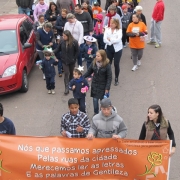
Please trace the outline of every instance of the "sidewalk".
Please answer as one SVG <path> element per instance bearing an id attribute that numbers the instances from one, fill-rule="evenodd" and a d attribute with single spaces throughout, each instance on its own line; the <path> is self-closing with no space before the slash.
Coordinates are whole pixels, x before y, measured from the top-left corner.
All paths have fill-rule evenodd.
<path id="1" fill-rule="evenodd" d="M 14 0 L 0 0 L 0 15 L 11 14 L 17 14 L 18 13 L 18 9 L 16 3 L 16 1 Z"/>

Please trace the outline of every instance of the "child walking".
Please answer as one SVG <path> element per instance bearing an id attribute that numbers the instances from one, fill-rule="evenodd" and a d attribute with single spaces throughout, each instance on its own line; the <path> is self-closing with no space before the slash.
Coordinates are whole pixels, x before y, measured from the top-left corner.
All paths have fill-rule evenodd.
<path id="1" fill-rule="evenodd" d="M 62 77 L 63 68 L 62 65 L 61 56 L 61 52 L 57 52 L 56 54 L 55 52 L 55 55 L 58 60 L 58 73 L 59 77 Z M 53 50 L 55 50 L 58 46 L 61 40 L 60 39 L 60 35 L 55 36 L 56 38 L 53 44 Z"/>
<path id="2" fill-rule="evenodd" d="M 93 16 L 94 26 L 96 25 L 97 19 L 97 14 L 100 14 L 101 13 L 103 9 L 100 7 L 98 2 L 94 2 L 94 5 L 92 9 Z"/>
<path id="3" fill-rule="evenodd" d="M 125 3 L 122 7 L 123 12 L 122 25 L 122 29 L 123 35 L 122 40 L 124 49 L 126 46 L 126 40 L 127 42 L 128 44 L 129 42 L 129 38 L 126 34 L 127 28 L 129 24 L 130 16 L 131 18 L 131 13 L 128 12 L 128 7 Z"/>
<path id="4" fill-rule="evenodd" d="M 86 110 L 85 99 L 87 90 L 88 92 L 89 86 L 89 85 L 85 78 L 82 75 L 83 67 L 79 66 L 79 67 L 74 69 L 73 74 L 73 78 L 70 82 L 69 85 L 69 89 L 73 91 L 73 96 L 78 100 L 79 106 L 79 110 L 85 113 L 86 113 L 85 108 Z"/>
<path id="5" fill-rule="evenodd" d="M 45 49 L 44 52 L 45 59 L 43 60 L 41 65 L 46 78 L 46 87 L 48 91 L 48 94 L 55 94 L 55 74 L 56 76 L 55 68 L 54 66 L 58 64 L 58 60 L 56 58 L 56 60 L 52 58 L 52 49 L 48 49 L 48 47 L 46 51 Z"/>
<path id="6" fill-rule="evenodd" d="M 86 42 L 82 48 L 81 50 L 83 54 L 84 52 L 84 57 L 86 61 L 87 65 L 87 70 L 91 64 L 93 60 L 96 56 L 97 48 L 96 41 L 97 41 L 94 37 L 90 36 L 84 36 L 84 39 Z M 88 81 L 90 81 L 91 80 L 91 76 L 90 75 Z"/>
<path id="7" fill-rule="evenodd" d="M 73 98 L 70 98 L 68 102 L 69 112 L 68 112 L 62 116 L 61 123 L 61 129 L 60 131 L 63 137 L 74 138 L 85 138 L 88 133 L 88 132 L 90 128 L 90 122 L 88 116 L 84 113 L 79 110 L 79 104 L 77 99 Z"/>
<path id="8" fill-rule="evenodd" d="M 96 54 L 96 58 L 94 58 L 94 59 L 86 73 L 84 75 L 85 78 L 90 76 L 93 72 L 94 74 L 94 75 L 92 79 L 91 88 L 91 96 L 93 99 L 94 110 L 94 114 L 98 114 L 99 112 L 99 100 L 101 100 L 105 97 L 103 96 L 109 93 L 112 79 L 112 75 L 111 66 L 109 61 L 107 58 L 106 52 L 103 50 L 98 50 Z"/>

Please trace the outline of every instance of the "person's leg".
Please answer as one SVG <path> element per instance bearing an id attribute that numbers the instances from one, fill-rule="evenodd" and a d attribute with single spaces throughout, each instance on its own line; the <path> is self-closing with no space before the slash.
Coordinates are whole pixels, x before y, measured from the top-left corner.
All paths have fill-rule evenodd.
<path id="1" fill-rule="evenodd" d="M 133 63 L 135 65 L 137 65 L 138 55 L 138 50 L 133 48 L 131 48 L 131 51 Z"/>
<path id="2" fill-rule="evenodd" d="M 141 59 L 143 55 L 143 49 L 138 49 L 138 60 L 142 60 Z"/>
<path id="3" fill-rule="evenodd" d="M 23 8 L 19 7 L 18 8 L 18 14 L 24 14 Z"/>
<path id="4" fill-rule="evenodd" d="M 78 66 L 82 66 L 82 55 L 81 51 L 82 47 L 84 44 L 83 42 L 79 47 L 79 51 L 78 60 Z"/>
<path id="5" fill-rule="evenodd" d="M 114 60 L 115 74 L 115 85 L 118 85 L 118 79 L 120 71 L 120 61 L 122 54 L 122 50 L 121 50 L 117 52 L 115 52 L 114 56 Z"/>
<path id="6" fill-rule="evenodd" d="M 162 21 L 160 21 L 156 23 L 155 24 L 154 28 L 156 40 L 157 44 L 161 45 L 161 25 Z"/>
<path id="7" fill-rule="evenodd" d="M 55 77 L 54 76 L 50 78 L 50 84 L 51 90 L 55 89 Z"/>
<path id="8" fill-rule="evenodd" d="M 150 29 L 151 33 L 150 42 L 156 42 L 155 37 L 155 33 L 154 28 L 155 22 L 152 18 L 151 20 L 151 24 Z"/>
<path id="9" fill-rule="evenodd" d="M 114 48 L 113 45 L 111 46 L 107 46 L 106 52 L 107 56 L 110 61 L 111 65 L 112 63 L 112 62 L 114 55 L 114 51 L 113 53 L 114 49 L 113 51 Z M 112 48 L 113 48 L 113 49 L 112 50 Z"/>
<path id="10" fill-rule="evenodd" d="M 122 41 L 124 47 L 126 44 L 126 29 L 123 29 L 123 32 Z"/>
<path id="11" fill-rule="evenodd" d="M 95 98 L 93 98 L 93 102 L 94 110 L 94 114 L 98 114 L 99 112 L 99 99 Z"/>
<path id="12" fill-rule="evenodd" d="M 60 78 L 62 75 L 62 62 L 59 58 L 58 61 L 58 72 Z"/>
<path id="13" fill-rule="evenodd" d="M 75 64 L 69 64 L 69 82 L 73 77 L 73 73 L 75 66 Z"/>
<path id="14" fill-rule="evenodd" d="M 64 76 L 64 80 L 65 90 L 64 94 L 67 95 L 69 92 L 69 66 L 64 64 L 63 62 Z"/>
<path id="15" fill-rule="evenodd" d="M 50 80 L 52 80 L 48 77 L 46 77 L 46 87 L 48 91 L 49 95 L 51 92 L 51 87 Z"/>
<path id="16" fill-rule="evenodd" d="M 79 110 L 81 111 L 85 113 L 86 113 L 85 108 L 85 97 L 81 98 L 79 100 L 79 107 L 80 105 Z"/>
<path id="17" fill-rule="evenodd" d="M 31 9 L 29 8 L 25 8 L 24 10 L 26 15 L 29 16 L 30 16 L 30 13 Z"/>

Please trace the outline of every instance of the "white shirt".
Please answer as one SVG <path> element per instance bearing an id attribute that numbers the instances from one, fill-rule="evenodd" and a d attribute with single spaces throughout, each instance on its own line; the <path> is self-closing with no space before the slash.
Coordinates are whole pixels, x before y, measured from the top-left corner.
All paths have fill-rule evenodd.
<path id="1" fill-rule="evenodd" d="M 104 36 L 103 40 L 106 45 L 105 44 L 105 49 L 106 49 L 108 44 L 109 46 L 113 45 L 114 46 L 115 52 L 117 52 L 123 48 L 122 43 L 122 29 L 116 29 L 112 32 L 111 28 L 105 28 Z M 110 41 L 108 39 L 109 37 Z"/>
<path id="2" fill-rule="evenodd" d="M 75 39 L 77 40 L 79 44 L 85 43 L 84 42 L 83 38 L 84 30 L 82 23 L 77 20 L 76 19 L 75 23 L 71 23 L 67 22 L 66 23 L 64 27 L 64 31 L 67 30 L 69 30 L 74 38 Z"/>

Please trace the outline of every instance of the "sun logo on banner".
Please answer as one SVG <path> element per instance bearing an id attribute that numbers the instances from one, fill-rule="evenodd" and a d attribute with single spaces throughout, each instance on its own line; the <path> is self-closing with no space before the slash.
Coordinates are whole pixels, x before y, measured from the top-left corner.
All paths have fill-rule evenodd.
<path id="1" fill-rule="evenodd" d="M 0 159 L 0 177 L 1 175 L 1 171 L 3 171 L 7 173 L 11 173 L 11 172 L 3 168 L 3 166 L 2 161 L 4 160 Z M 0 156 L 2 153 L 2 151 L 0 151 Z"/>
<path id="2" fill-rule="evenodd" d="M 150 174 L 154 175 L 155 178 L 156 176 L 155 172 L 152 172 L 153 168 L 156 166 L 160 166 L 162 163 L 162 154 L 156 153 L 157 152 L 152 152 L 148 155 L 147 159 L 151 166 L 148 170 L 148 166 L 146 164 L 145 167 L 146 168 L 145 173 L 138 175 L 141 176 L 142 176 Z"/>

